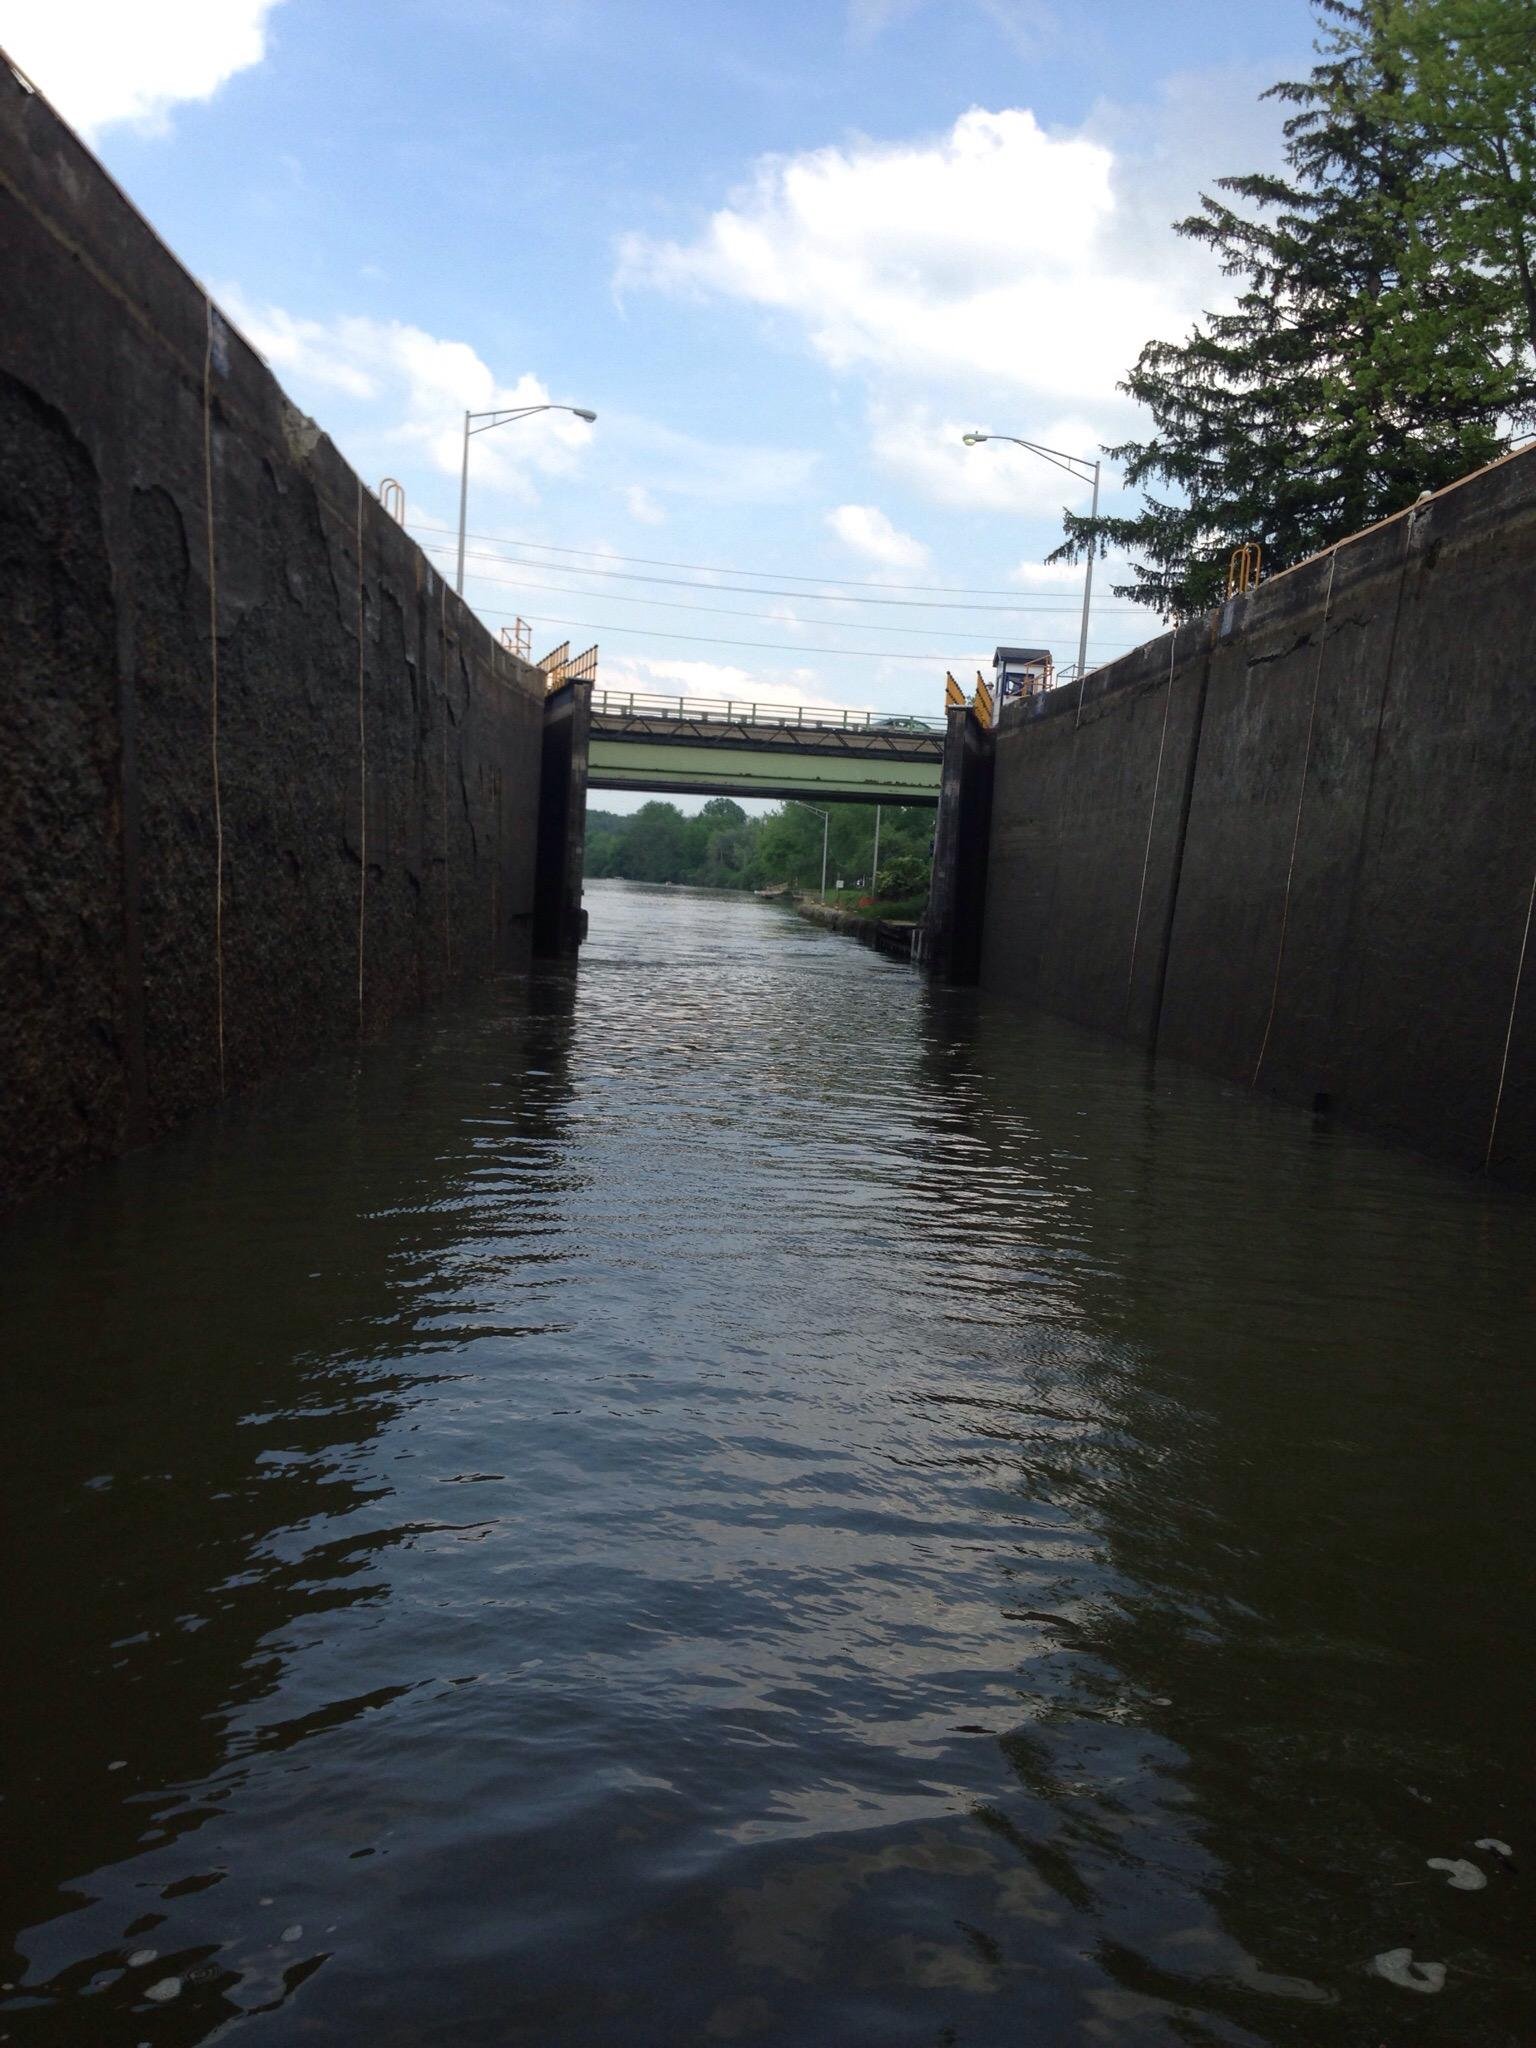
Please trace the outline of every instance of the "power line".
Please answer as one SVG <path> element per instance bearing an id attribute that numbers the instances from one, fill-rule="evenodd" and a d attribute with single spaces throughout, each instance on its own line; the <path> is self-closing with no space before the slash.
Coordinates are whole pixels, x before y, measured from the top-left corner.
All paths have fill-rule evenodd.
<path id="1" fill-rule="evenodd" d="M 544 552 L 572 554 L 600 562 L 630 562 L 649 567 L 684 568 L 712 575 L 738 575 L 762 578 L 773 574 L 790 581 L 827 584 L 868 592 L 868 581 L 786 571 L 761 571 L 624 555 L 617 552 L 582 549 L 496 533 L 470 533 L 465 538 L 493 541 Z M 932 586 L 903 583 L 889 588 L 910 591 L 926 591 L 955 596 L 987 596 L 1013 598 L 1015 594 L 1002 587 Z M 424 521 L 410 521 L 407 528 L 414 531 L 456 534 L 456 529 Z M 741 594 L 777 594 L 798 597 L 819 595 L 815 592 L 758 591 L 754 588 Z M 897 603 L 899 599 L 868 595 L 848 602 Z M 668 582 L 669 578 L 637 578 L 632 580 Z M 530 566 L 565 568 L 563 564 L 549 563 Z M 1069 596 L 1076 594 L 1066 588 L 1059 594 Z M 1141 611 L 1143 607 L 1129 606 L 1120 608 Z M 724 584 L 703 587 L 729 589 Z M 501 556 L 496 559 L 511 560 L 515 558 Z"/>
<path id="2" fill-rule="evenodd" d="M 815 601 L 925 609 L 944 609 L 1011 614 L 1038 607 L 1039 599 L 1021 597 L 1003 605 L 981 605 L 965 600 L 906 598 L 793 590 L 772 586 L 700 583 L 697 579 L 655 576 L 636 571 L 607 569 L 552 562 L 527 563 L 515 555 L 468 550 L 471 559 L 494 561 L 509 566 L 534 566 L 569 574 L 740 594 L 781 596 L 798 601 Z M 1099 605 L 1098 610 L 1141 613 L 1141 606 L 1107 603 Z M 446 555 L 455 551 L 448 543 L 425 543 L 428 551 Z M 1070 608 L 1080 603 L 1080 593 L 1066 591 L 1060 594 Z"/>
<path id="3" fill-rule="evenodd" d="M 647 594 L 602 593 L 612 602 L 682 610 L 709 615 L 743 618 L 778 624 L 799 623 L 782 619 L 776 614 L 765 614 L 738 608 L 695 605 L 682 601 L 657 599 Z M 849 623 L 845 630 L 862 632 L 877 631 L 930 637 L 934 629 L 930 624 L 920 627 L 861 620 Z M 562 595 L 577 594 L 563 587 L 530 580 L 493 577 L 477 572 L 477 581 L 507 588 L 552 591 Z M 1072 601 L 1058 605 L 1040 604 L 1032 609 L 1076 616 L 1077 606 Z M 821 624 L 840 627 L 842 622 L 824 619 Z M 428 551 L 451 552 L 445 548 L 433 548 Z M 688 586 L 712 589 L 717 586 Z M 504 562 L 505 557 L 491 557 Z"/>
<path id="4" fill-rule="evenodd" d="M 634 557 L 616 551 L 583 549 L 501 533 L 469 533 L 466 538 L 495 541 L 547 552 L 573 554 L 600 561 L 626 561 L 650 567 L 684 568 L 709 574 L 759 576 L 775 574 L 793 581 L 828 583 L 867 590 L 867 579 L 840 578 L 817 573 L 803 575 L 788 571 L 767 571 L 696 564 L 663 558 Z M 1010 596 L 1010 592 L 1002 588 L 902 584 L 893 588 L 963 595 Z M 423 521 L 406 522 L 413 530 L 456 534 L 457 529 Z"/>
<path id="5" fill-rule="evenodd" d="M 821 654 L 843 658 L 915 662 L 951 666 L 961 659 L 952 650 L 949 654 L 919 653 L 894 650 L 863 650 L 804 645 L 799 646 L 738 640 L 651 628 L 634 624 L 602 624 L 484 608 L 484 615 L 499 618 L 522 618 L 526 623 L 604 634 L 617 633 L 684 641 L 713 646 L 756 649 L 790 657 L 805 654 Z M 1128 651 L 1127 645 L 1110 650 L 1112 654 Z M 967 654 L 963 659 L 968 662 L 976 657 Z"/>
<path id="6" fill-rule="evenodd" d="M 840 593 L 789 590 L 781 587 L 701 583 L 697 579 L 651 576 L 636 571 L 608 570 L 564 563 L 528 562 L 508 553 L 467 550 L 467 559 L 489 561 L 508 566 L 552 568 L 561 573 L 737 594 L 782 596 L 793 600 L 880 605 L 904 608 L 961 610 L 969 613 L 996 612 L 1010 615 L 1042 606 L 1039 598 L 1017 598 L 1007 605 L 979 605 L 964 601 L 845 596 Z M 1097 607 L 1101 611 L 1142 613 L 1141 606 L 1106 603 Z M 450 544 L 427 542 L 426 551 L 447 555 L 456 552 Z M 1081 603 L 1080 592 L 1063 592 L 1064 608 L 1073 609 Z M 1047 596 L 1042 608 L 1063 608 L 1053 606 Z"/>
<path id="7" fill-rule="evenodd" d="M 606 570 L 571 564 L 537 562 L 529 564 L 512 555 L 469 550 L 467 559 L 489 561 L 508 566 L 534 566 L 562 573 L 724 593 L 781 596 L 798 602 L 811 601 L 877 605 L 903 608 L 960 610 L 972 615 L 983 612 L 1010 615 L 1035 609 L 1075 611 L 1081 604 L 1081 593 L 1061 593 L 1062 603 L 1053 603 L 1051 596 L 1016 599 L 1007 605 L 985 605 L 962 601 L 845 596 L 840 593 L 789 590 L 781 587 L 701 583 L 695 579 L 651 576 L 635 571 Z M 1141 606 L 1105 603 L 1095 608 L 1101 612 L 1141 613 Z M 447 555 L 455 552 L 448 543 L 425 543 L 427 551 Z M 558 588 L 546 585 L 529 587 Z"/>

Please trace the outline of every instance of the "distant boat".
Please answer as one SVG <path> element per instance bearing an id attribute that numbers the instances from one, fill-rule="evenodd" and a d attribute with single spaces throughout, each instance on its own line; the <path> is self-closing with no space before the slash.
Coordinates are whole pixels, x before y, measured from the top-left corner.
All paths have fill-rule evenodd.
<path id="1" fill-rule="evenodd" d="M 781 883 L 757 890 L 753 893 L 759 898 L 771 900 L 787 896 L 790 892 L 790 885 L 786 883 Z"/>

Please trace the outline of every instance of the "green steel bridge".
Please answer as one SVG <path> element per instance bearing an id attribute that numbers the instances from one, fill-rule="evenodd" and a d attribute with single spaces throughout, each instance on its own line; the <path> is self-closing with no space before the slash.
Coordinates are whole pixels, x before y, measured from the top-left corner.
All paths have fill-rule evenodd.
<path id="1" fill-rule="evenodd" d="M 945 731 L 945 719 L 727 699 L 718 700 L 598 689 L 592 697 L 588 785 L 593 790 L 638 789 L 647 792 L 789 798 L 937 806 Z"/>

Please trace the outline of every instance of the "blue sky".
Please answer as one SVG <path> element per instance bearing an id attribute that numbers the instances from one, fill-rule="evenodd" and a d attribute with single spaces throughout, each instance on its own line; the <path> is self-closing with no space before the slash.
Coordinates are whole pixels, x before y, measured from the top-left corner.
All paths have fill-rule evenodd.
<path id="1" fill-rule="evenodd" d="M 1060 473 L 1013 449 L 959 447 L 964 426 L 1018 433 L 1089 455 L 1137 425 L 1113 383 L 1151 333 L 1176 333 L 1223 289 L 1207 257 L 1167 230 L 1214 176 L 1274 161 L 1280 115 L 1259 90 L 1308 64 L 1312 26 L 1304 0 L 1264 5 L 1038 0 L 292 0 L 0 0 L 0 39 L 92 143 L 137 203 L 369 481 L 399 476 L 418 538 L 441 547 L 455 518 L 461 410 L 552 397 L 596 409 L 595 428 L 549 414 L 476 439 L 472 455 L 470 597 L 492 626 L 528 615 L 536 645 L 600 643 L 605 678 L 633 687 L 936 710 L 947 665 L 965 678 L 998 640 L 1040 641 L 1073 658 L 1080 571 L 1044 569 L 1063 503 L 1087 504 Z M 1115 600 L 1104 576 L 1089 653 L 1103 659 L 1156 626 Z M 934 585 L 991 593 L 932 606 L 842 602 L 864 596 L 926 598 Z"/>

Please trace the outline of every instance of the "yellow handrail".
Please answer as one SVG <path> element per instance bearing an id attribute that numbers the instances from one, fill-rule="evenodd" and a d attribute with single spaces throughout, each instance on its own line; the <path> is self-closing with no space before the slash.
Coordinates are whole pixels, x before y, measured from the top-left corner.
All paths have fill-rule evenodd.
<path id="1" fill-rule="evenodd" d="M 1247 593 L 1258 586 L 1262 571 L 1262 555 L 1259 543 L 1250 540 L 1233 549 L 1229 558 L 1226 588 L 1226 594 L 1229 599 L 1235 595 Z"/>

